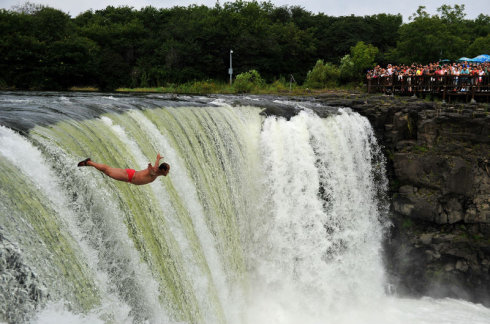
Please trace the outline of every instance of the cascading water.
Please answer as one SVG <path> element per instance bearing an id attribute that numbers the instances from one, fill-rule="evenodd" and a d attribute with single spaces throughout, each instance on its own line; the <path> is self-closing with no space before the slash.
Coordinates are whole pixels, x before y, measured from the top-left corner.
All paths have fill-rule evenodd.
<path id="1" fill-rule="evenodd" d="M 204 98 L 191 98 L 186 102 L 148 97 L 84 95 L 61 96 L 5 95 L 0 100 L 0 123 L 0 175 L 0 323 L 227 323 L 231 324 L 290 323 L 460 323 L 462 319 L 478 323 L 489 323 L 490 309 L 463 301 L 426 299 L 418 300 L 400 299 L 386 295 L 381 243 L 387 223 L 387 206 L 383 196 L 386 184 L 383 159 L 368 121 L 345 108 L 327 118 L 321 118 L 306 109 L 290 119 L 261 116 L 257 107 L 232 107 L 221 101 L 211 102 Z M 146 186 L 135 186 L 111 180 L 93 168 L 77 168 L 75 163 L 89 156 L 95 161 L 118 167 L 145 168 L 160 151 L 172 168 L 169 176 Z"/>

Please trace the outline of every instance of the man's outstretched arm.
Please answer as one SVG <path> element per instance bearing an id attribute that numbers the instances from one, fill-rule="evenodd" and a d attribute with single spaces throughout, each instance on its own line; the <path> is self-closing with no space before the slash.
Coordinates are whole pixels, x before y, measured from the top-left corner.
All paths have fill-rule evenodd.
<path id="1" fill-rule="evenodd" d="M 159 162 L 162 158 L 160 154 L 158 152 L 156 159 L 156 161 L 154 167 L 155 169 L 158 168 L 159 164 Z"/>
<path id="2" fill-rule="evenodd" d="M 159 162 L 162 158 L 160 154 L 158 152 L 156 159 L 156 161 L 153 167 L 150 162 L 148 165 L 148 168 L 150 175 L 154 176 L 155 175 L 157 171 L 159 166 Z"/>

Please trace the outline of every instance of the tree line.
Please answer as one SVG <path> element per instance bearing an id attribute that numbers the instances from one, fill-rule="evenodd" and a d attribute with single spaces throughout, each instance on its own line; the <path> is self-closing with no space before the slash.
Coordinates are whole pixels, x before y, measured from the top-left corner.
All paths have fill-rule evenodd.
<path id="1" fill-rule="evenodd" d="M 329 68 L 345 67 L 342 80 L 348 82 L 360 77 L 364 65 L 393 63 L 432 62 L 442 59 L 455 59 L 462 56 L 474 56 L 490 51 L 490 16 L 482 14 L 473 20 L 465 19 L 464 5 L 441 6 L 436 15 L 430 15 L 421 6 L 405 25 L 401 15 L 381 14 L 366 16 L 349 16 L 335 17 L 322 13 L 314 14 L 298 6 L 275 6 L 271 2 L 235 1 L 209 7 L 197 5 L 158 9 L 151 6 L 137 10 L 130 7 L 117 7 L 109 6 L 102 10 L 84 12 L 73 18 L 62 11 L 49 7 L 29 3 L 9 10 L 0 10 L 0 88 L 55 90 L 67 89 L 73 86 L 94 86 L 102 90 L 111 90 L 121 87 L 154 87 L 210 79 L 224 82 L 228 79 L 229 53 L 232 48 L 234 74 L 255 70 L 268 82 L 292 76 L 302 84 L 318 65 L 328 73 Z"/>

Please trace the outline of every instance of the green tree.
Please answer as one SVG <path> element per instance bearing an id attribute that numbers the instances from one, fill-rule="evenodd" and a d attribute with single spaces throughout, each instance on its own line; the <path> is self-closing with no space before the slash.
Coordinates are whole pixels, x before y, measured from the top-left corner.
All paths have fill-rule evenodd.
<path id="1" fill-rule="evenodd" d="M 362 39 L 365 42 L 371 44 L 376 47 L 381 51 L 385 51 L 396 46 L 396 43 L 398 39 L 398 31 L 402 23 L 402 17 L 400 14 L 396 15 L 384 14 L 376 14 L 378 15 L 367 16 L 363 18 L 367 26 L 369 33 L 366 38 Z"/>
<path id="2" fill-rule="evenodd" d="M 488 36 L 476 38 L 473 42 L 468 48 L 465 54 L 469 57 L 473 57 L 477 56 L 481 54 L 487 54 L 490 50 L 490 33 Z"/>
<path id="3" fill-rule="evenodd" d="M 374 60 L 378 52 L 378 48 L 370 44 L 365 44 L 362 40 L 355 45 L 355 46 L 351 48 L 351 56 L 354 63 L 359 73 L 365 70 L 374 66 Z"/>
<path id="4" fill-rule="evenodd" d="M 445 22 L 449 24 L 461 24 L 463 21 L 466 15 L 466 13 L 464 13 L 465 6 L 464 4 L 460 5 L 455 4 L 453 8 L 449 5 L 443 5 L 436 10 L 441 13 L 441 19 Z"/>
<path id="5" fill-rule="evenodd" d="M 475 20 L 466 20 L 463 5 L 441 6 L 437 15 L 431 16 L 421 6 L 411 18 L 410 22 L 402 25 L 401 15 L 381 14 L 361 17 L 357 16 L 333 17 L 322 13 L 314 14 L 299 6 L 287 6 L 275 7 L 270 1 L 264 2 L 239 0 L 222 4 L 218 2 L 212 7 L 194 5 L 158 9 L 150 6 L 139 10 L 128 7 L 107 7 L 102 10 L 89 10 L 73 18 L 61 11 L 40 5 L 28 3 L 11 10 L 0 10 L 0 84 L 19 88 L 42 89 L 65 89 L 73 85 L 93 85 L 109 90 L 122 86 L 160 86 L 169 83 L 183 83 L 191 81 L 213 79 L 225 81 L 228 77 L 229 50 L 234 49 L 233 66 L 236 73 L 253 70 L 260 71 L 263 78 L 269 82 L 292 74 L 300 84 L 308 77 L 307 71 L 313 66 L 308 82 L 317 79 L 322 84 L 335 79 L 337 71 L 345 81 L 357 80 L 373 59 L 368 44 L 380 50 L 373 60 L 394 63 L 428 62 L 442 58 L 455 58 L 479 54 L 486 51 L 490 29 L 490 17 L 482 14 Z M 319 58 L 325 59 L 322 68 L 333 76 L 319 77 L 315 63 Z M 340 62 L 340 73 L 335 67 Z"/>
<path id="6" fill-rule="evenodd" d="M 69 15 L 59 10 L 53 8 L 47 7 L 43 7 L 32 15 L 33 23 L 35 27 L 34 34 L 40 41 L 50 42 L 60 40 L 73 34 L 73 25 Z"/>
<path id="7" fill-rule="evenodd" d="M 363 80 L 366 70 L 375 66 L 374 60 L 379 51 L 377 47 L 373 46 L 370 44 L 366 44 L 360 40 L 355 46 L 351 47 L 350 55 L 344 56 L 341 61 L 340 72 L 341 70 L 341 76 L 344 81 L 358 81 Z"/>
<path id="8" fill-rule="evenodd" d="M 51 89 L 67 89 L 73 86 L 93 85 L 97 84 L 97 74 L 98 68 L 96 59 L 99 55 L 100 49 L 98 45 L 91 40 L 84 37 L 74 35 L 62 40 L 50 43 L 47 49 L 48 54 L 46 58 L 48 61 L 43 72 L 46 82 L 46 86 Z"/>
<path id="9" fill-rule="evenodd" d="M 462 56 L 477 37 L 483 37 L 488 35 L 488 29 L 489 23 L 482 14 L 476 21 L 471 21 L 465 20 L 464 5 L 456 5 L 452 7 L 448 5 L 442 5 L 438 10 L 441 16 L 436 15 L 431 16 L 425 11 L 425 7 L 421 6 L 417 9 L 416 13 L 410 17 L 411 22 L 400 27 L 400 37 L 395 50 L 390 51 L 388 56 L 397 63 L 404 63 L 408 64 L 414 62 L 424 63 L 433 62 L 443 58 L 454 59 Z"/>
<path id="10" fill-rule="evenodd" d="M 80 68 L 75 60 L 69 59 L 69 55 L 73 57 L 77 54 L 70 51 L 74 48 L 67 45 L 73 42 L 74 26 L 69 16 L 61 11 L 48 7 L 31 5 L 27 5 L 14 12 L 1 11 L 0 51 L 1 59 L 0 65 L 4 74 L 5 81 L 8 85 L 23 89 L 64 89 L 72 83 L 71 77 L 73 73 L 67 74 L 68 71 L 73 71 Z"/>
<path id="11" fill-rule="evenodd" d="M 85 12 L 74 20 L 78 27 L 78 32 L 81 36 L 93 40 L 97 46 L 97 56 L 92 60 L 92 64 L 96 66 L 96 85 L 103 90 L 112 90 L 124 86 L 129 86 L 132 81 L 132 74 L 138 58 L 142 40 L 146 38 L 147 32 L 133 9 L 128 7 L 120 7 L 116 8 L 109 6 L 103 10 L 99 10 L 94 13 L 90 12 Z"/>

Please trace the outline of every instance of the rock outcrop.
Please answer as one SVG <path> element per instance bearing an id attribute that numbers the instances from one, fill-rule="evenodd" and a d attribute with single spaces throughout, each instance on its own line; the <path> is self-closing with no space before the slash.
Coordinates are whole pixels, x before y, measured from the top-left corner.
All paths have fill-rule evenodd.
<path id="1" fill-rule="evenodd" d="M 490 305 L 490 112 L 489 105 L 459 104 L 451 106 L 416 99 L 379 95 L 349 94 L 328 94 L 317 98 L 329 105 L 349 107 L 370 119 L 387 156 L 392 204 L 393 226 L 386 242 L 386 263 L 391 279 L 400 294 L 462 298 Z"/>

